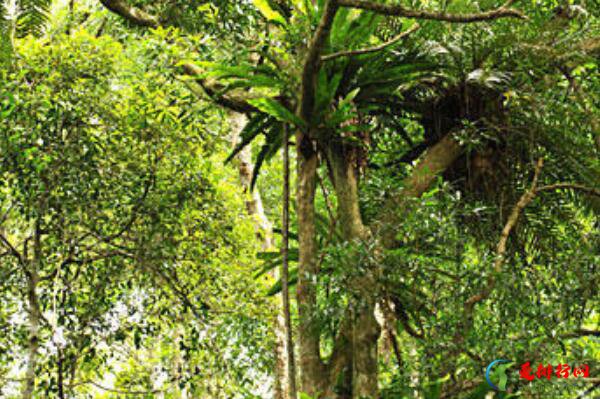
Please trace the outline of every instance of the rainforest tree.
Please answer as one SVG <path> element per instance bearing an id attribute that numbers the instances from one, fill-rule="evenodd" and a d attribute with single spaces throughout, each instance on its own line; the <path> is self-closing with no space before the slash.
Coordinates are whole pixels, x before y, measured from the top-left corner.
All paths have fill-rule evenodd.
<path id="1" fill-rule="evenodd" d="M 514 378 L 508 393 L 534 397 L 578 395 L 597 387 L 597 379 L 539 384 L 518 379 L 517 367 L 525 362 L 591 364 L 598 358 L 598 298 L 600 147 L 598 80 L 600 9 L 594 2 L 395 1 L 346 0 L 223 2 L 135 2 L 103 0 L 64 5 L 62 18 L 46 21 L 47 3 L 32 6 L 42 16 L 34 18 L 25 6 L 1 26 L 6 38 L 3 101 L 4 247 L 7 264 L 22 271 L 22 283 L 11 287 L 10 301 L 28 303 L 28 365 L 22 397 L 33 397 L 40 335 L 56 341 L 57 321 L 44 321 L 44 308 L 85 310 L 89 316 L 71 321 L 73 331 L 86 331 L 86 324 L 142 291 L 144 311 L 158 311 L 171 327 L 150 331 L 144 323 L 132 322 L 133 346 L 149 348 L 173 332 L 195 356 L 178 359 L 178 349 L 165 345 L 175 366 L 165 373 L 191 395 L 251 397 L 253 384 L 241 376 L 235 387 L 226 385 L 233 359 L 207 343 L 206 329 L 182 327 L 183 320 L 168 310 L 173 302 L 191 312 L 196 321 L 217 320 L 253 339 L 225 347 L 256 351 L 241 358 L 274 364 L 273 387 L 255 395 L 296 398 L 291 335 L 295 336 L 299 392 L 317 398 L 485 397 L 490 392 L 481 372 L 495 358 L 511 359 Z M 217 162 L 236 162 L 245 204 L 222 200 Z M 294 143 L 295 204 L 288 233 L 285 190 L 280 190 L 281 175 L 287 176 L 287 145 Z M 63 391 L 63 371 L 77 366 L 64 344 L 56 354 L 57 380 L 49 379 L 42 389 Z M 239 313 L 223 318 L 217 303 L 240 300 L 254 308 L 252 321 Z M 269 291 L 260 290 L 266 273 L 278 268 L 283 258 L 294 262 L 285 281 L 276 276 Z M 207 367 L 213 371 L 204 383 L 178 370 Z M 97 292 L 94 278 L 115 290 L 84 300 L 79 296 L 87 289 Z M 275 305 L 295 322 L 283 324 L 267 317 Z M 150 395 L 165 391 L 125 377 L 125 387 L 143 386 Z M 240 263 L 219 274 L 214 264 Z M 155 306 L 150 301 L 167 293 L 172 299 Z M 211 364 L 210 356 L 222 357 L 224 368 Z M 261 362 L 247 366 L 258 379 Z M 296 288 L 290 304 L 285 290 L 288 284 Z M 249 223 L 232 225 L 231 212 Z M 81 46 L 91 53 L 71 60 Z M 268 298 L 283 293 L 283 305 Z M 261 351 L 273 345 L 278 349 L 260 357 Z M 69 277 L 71 263 L 82 270 Z M 39 38 L 18 39 L 28 32 Z M 121 45 L 128 56 L 116 56 Z M 31 88 L 42 92 L 29 99 Z M 275 340 L 264 329 L 270 324 Z"/>
<path id="2" fill-rule="evenodd" d="M 220 355 L 191 344 L 201 334 L 220 334 L 209 347 L 230 338 L 236 328 L 252 329 L 255 340 L 270 340 L 261 321 L 260 293 L 249 268 L 253 258 L 252 225 L 244 216 L 234 177 L 212 169 L 211 153 L 220 146 L 203 139 L 212 134 L 205 123 L 215 119 L 180 85 L 174 84 L 156 68 L 150 71 L 135 61 L 149 58 L 156 47 L 143 45 L 124 52 L 123 45 L 107 36 L 96 38 L 82 29 L 49 42 L 31 38 L 17 42 L 14 64 L 5 72 L 2 128 L 2 239 L 3 357 L 4 366 L 26 364 L 21 397 L 44 395 L 66 398 L 81 395 L 103 382 L 103 374 L 134 355 L 119 355 L 120 346 L 131 352 L 162 345 L 168 355 L 161 370 L 150 370 L 149 378 L 167 370 L 172 384 L 192 385 L 187 391 L 194 396 L 216 389 L 230 377 L 239 380 L 248 361 L 258 373 L 260 369 L 260 351 L 238 358 L 238 367 L 221 372 L 222 378 L 205 385 L 206 373 L 222 369 Z M 124 381 L 130 389 L 154 390 L 151 379 L 141 379 L 148 370 L 139 369 Z M 165 358 L 161 352 L 153 354 L 146 351 L 141 357 Z M 242 314 L 231 307 L 246 304 Z M 22 311 L 27 315 L 25 320 L 18 319 Z M 154 84 L 145 83 L 153 74 Z"/>

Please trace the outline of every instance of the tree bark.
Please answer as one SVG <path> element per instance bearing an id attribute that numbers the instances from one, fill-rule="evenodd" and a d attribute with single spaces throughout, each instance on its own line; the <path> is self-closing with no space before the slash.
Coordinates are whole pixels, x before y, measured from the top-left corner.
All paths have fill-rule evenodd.
<path id="1" fill-rule="evenodd" d="M 35 388 L 35 383 L 37 360 L 39 348 L 39 333 L 41 318 L 42 317 L 39 305 L 39 301 L 37 293 L 37 288 L 39 281 L 39 272 L 41 264 L 41 234 L 39 220 L 36 220 L 34 230 L 34 240 L 33 257 L 26 271 L 27 281 L 27 297 L 29 325 L 29 337 L 28 350 L 27 369 L 22 394 L 22 399 L 32 399 Z"/>
<path id="2" fill-rule="evenodd" d="M 57 378 L 58 394 L 58 398 L 61 399 L 65 399 L 64 388 L 64 376 L 63 357 L 63 353 L 62 349 L 59 348 L 57 351 Z"/>
<path id="3" fill-rule="evenodd" d="M 370 265 L 357 263 L 348 266 L 355 269 L 349 271 L 353 276 L 350 282 L 349 290 L 352 297 L 349 316 L 353 322 L 347 325 L 351 330 L 351 340 L 352 398 L 374 398 L 378 396 L 377 378 L 378 370 L 377 343 L 380 332 L 380 328 L 375 316 L 375 307 L 377 299 L 375 270 Z M 332 171 L 333 181 L 338 203 L 338 216 L 345 241 L 357 244 L 369 238 L 369 231 L 363 223 L 359 205 L 358 181 L 359 182 L 356 148 L 340 142 L 332 142 L 328 147 L 328 157 Z M 358 254 L 355 258 L 359 259 Z"/>
<path id="4" fill-rule="evenodd" d="M 300 377 L 300 391 L 314 397 L 324 390 L 324 374 L 325 368 L 320 356 L 320 330 L 315 318 L 317 303 L 316 289 L 317 275 L 317 248 L 315 218 L 315 208 L 316 172 L 318 161 L 317 155 L 309 138 L 304 132 L 298 132 L 296 136 L 297 160 L 297 211 L 299 250 L 297 296 L 299 316 L 299 328 L 298 332 Z"/>
<path id="5" fill-rule="evenodd" d="M 400 219 L 398 209 L 404 209 L 408 198 L 418 198 L 428 189 L 438 176 L 457 160 L 463 150 L 459 143 L 453 138 L 453 134 L 451 131 L 437 143 L 427 150 L 421 158 L 420 162 L 416 165 L 411 175 L 403 181 L 403 189 L 392 197 L 385 203 L 382 211 L 373 227 L 378 233 L 385 248 L 392 248 L 396 246 L 395 233 L 396 231 L 395 226 L 403 222 Z"/>
<path id="6" fill-rule="evenodd" d="M 293 339 L 290 309 L 289 288 L 288 282 L 289 276 L 289 266 L 288 262 L 289 254 L 289 208 L 290 190 L 289 147 L 288 126 L 284 126 L 283 143 L 283 167 L 284 171 L 283 182 L 282 236 L 282 268 L 281 272 L 282 290 L 282 311 L 284 315 L 286 339 L 287 356 L 288 386 L 289 384 L 288 394 L 291 399 L 296 399 L 297 395 L 296 382 L 295 361 Z"/>
<path id="7" fill-rule="evenodd" d="M 246 201 L 246 211 L 254 219 L 256 234 L 261 239 L 263 251 L 274 251 L 274 246 L 272 232 L 272 225 L 265 213 L 260 192 L 256 189 L 250 192 L 250 187 L 253 171 L 250 147 L 246 147 L 237 154 L 238 170 L 241 186 L 248 194 L 250 198 Z M 281 298 L 277 297 L 277 310 L 273 325 L 275 336 L 275 366 L 274 399 L 288 399 L 291 385 L 290 376 L 286 368 L 288 361 L 287 353 L 294 348 L 286 348 L 286 325 Z M 229 112 L 229 122 L 231 126 L 231 141 L 234 147 L 238 142 L 240 133 L 248 120 L 244 114 L 236 112 Z M 276 270 L 271 274 L 274 279 L 279 278 Z"/>

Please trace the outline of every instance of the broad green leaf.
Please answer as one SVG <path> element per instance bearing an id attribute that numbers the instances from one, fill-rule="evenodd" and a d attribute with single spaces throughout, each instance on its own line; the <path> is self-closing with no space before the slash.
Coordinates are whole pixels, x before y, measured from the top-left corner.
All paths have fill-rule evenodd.
<path id="1" fill-rule="evenodd" d="M 298 275 L 298 268 L 296 267 L 290 267 L 289 271 L 289 275 L 288 284 L 290 287 L 295 285 L 297 282 L 298 278 L 297 273 Z M 282 281 L 283 280 L 279 279 L 274 284 L 267 292 L 267 296 L 272 296 L 278 294 L 282 289 Z"/>
<path id="2" fill-rule="evenodd" d="M 286 24 L 285 18 L 279 13 L 272 8 L 268 0 L 252 0 L 255 6 L 263 15 L 267 20 L 274 21 L 278 22 L 282 24 Z"/>
<path id="3" fill-rule="evenodd" d="M 261 111 L 266 113 L 274 117 L 278 120 L 282 122 L 289 123 L 299 128 L 303 128 L 305 125 L 302 120 L 280 103 L 276 100 L 268 97 L 262 97 L 264 98 L 252 99 L 247 102 L 254 106 Z"/>

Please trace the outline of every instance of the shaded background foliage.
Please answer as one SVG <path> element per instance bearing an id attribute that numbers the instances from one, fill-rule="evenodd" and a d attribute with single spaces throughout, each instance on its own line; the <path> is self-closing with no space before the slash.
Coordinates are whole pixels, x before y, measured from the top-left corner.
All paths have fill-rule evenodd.
<path id="1" fill-rule="evenodd" d="M 279 153 L 284 123 L 300 125 L 294 114 L 308 32 L 315 30 L 321 9 L 306 2 L 268 3 L 273 15 L 249 2 L 173 2 L 131 2 L 159 19 L 164 26 L 151 31 L 134 28 L 94 2 L 59 9 L 48 25 L 44 21 L 50 3 L 22 3 L 18 20 L 0 25 L 0 36 L 16 38 L 31 33 L 44 38 L 13 39 L 12 64 L 2 70 L 2 210 L 10 216 L 2 232 L 22 241 L 32 220 L 44 214 L 48 230 L 43 271 L 53 277 L 40 285 L 42 308 L 58 320 L 45 326 L 43 336 L 49 348 L 40 361 L 39 394 L 52 395 L 57 389 L 54 366 L 60 355 L 66 364 L 81 357 L 77 381 L 97 381 L 112 373 L 115 388 L 153 390 L 158 377 L 172 398 L 185 390 L 193 396 L 221 397 L 262 395 L 272 363 L 269 294 L 278 293 L 281 282 L 266 290 L 263 272 L 276 267 L 281 258 L 264 253 L 265 265 L 255 258 L 258 245 L 231 170 L 220 166 L 230 152 L 223 115 L 213 103 L 199 100 L 188 90 L 193 81 L 180 75 L 179 62 L 194 59 L 203 69 L 203 78 L 219 80 L 221 94 L 250 93 L 256 97 L 240 145 L 253 145 L 256 187 L 263 193 L 272 220 L 279 215 Z M 398 210 L 399 224 L 393 226 L 400 246 L 388 252 L 382 265 L 381 292 L 394 304 L 397 359 L 389 338 L 381 341 L 380 383 L 383 397 L 484 397 L 488 390 L 481 382 L 482 369 L 494 358 L 550 363 L 589 364 L 597 375 L 598 338 L 578 336 L 577 330 L 598 328 L 598 271 L 600 242 L 597 199 L 565 190 L 543 194 L 525 209 L 510 241 L 504 270 L 490 299 L 477 308 L 473 327 L 463 339 L 463 302 L 486 285 L 496 253 L 495 248 L 508 213 L 530 184 L 535 159 L 545 157 L 540 185 L 571 181 L 598 188 L 600 175 L 597 153 L 599 10 L 594 2 L 537 1 L 518 4 L 530 20 L 526 24 L 509 21 L 459 26 L 425 21 L 413 36 L 378 53 L 329 61 L 319 72 L 315 121 L 331 135 L 361 147 L 361 210 L 367 222 L 374 219 L 390 195 L 400 189 L 422 152 L 450 132 L 467 150 L 423 197 Z M 318 283 L 318 313 L 324 353 L 328 353 L 352 293 L 347 284 L 360 272 L 347 265 L 375 263 L 372 243 L 343 243 L 333 210 L 336 204 L 324 164 L 318 173 L 325 179 L 317 198 L 321 274 Z M 411 27 L 408 21 L 345 10 L 336 17 L 325 54 L 380 43 Z M 26 345 L 21 294 L 26 281 L 10 257 L 3 257 L 6 273 L 1 311 L 4 370 L 20 361 L 10 348 Z M 125 222 L 128 231 L 115 245 L 127 247 L 129 256 L 91 261 L 80 272 L 57 266 L 70 250 L 90 259 L 95 255 L 73 247 L 68 237 L 90 230 L 100 238 L 119 234 Z M 527 397 L 571 397 L 583 387 L 554 382 L 522 384 L 511 371 L 511 389 Z M 446 9 L 450 12 L 492 8 L 496 2 L 406 2 L 415 8 Z M 80 385 L 76 393 L 96 397 L 91 384 Z M 3 45 L 3 59 L 8 59 L 11 46 Z M 57 327 L 66 331 L 61 345 Z M 474 383 L 463 394 L 464 381 Z M 129 226 L 130 214 L 139 214 Z"/>

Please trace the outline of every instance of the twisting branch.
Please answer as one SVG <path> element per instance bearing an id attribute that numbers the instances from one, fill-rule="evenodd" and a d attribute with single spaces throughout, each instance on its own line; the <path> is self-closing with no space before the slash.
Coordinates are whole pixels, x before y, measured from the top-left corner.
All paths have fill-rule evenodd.
<path id="1" fill-rule="evenodd" d="M 129 6 L 126 1 L 120 0 L 99 0 L 110 11 L 121 16 L 135 25 L 147 27 L 157 27 L 160 25 L 159 20 L 157 17 L 147 13 L 146 12 L 135 7 Z"/>
<path id="2" fill-rule="evenodd" d="M 562 189 L 571 189 L 584 192 L 584 193 L 600 197 L 600 190 L 595 188 L 587 187 L 579 184 L 571 183 L 557 183 L 555 184 L 538 187 L 535 192 L 552 191 Z"/>
<path id="3" fill-rule="evenodd" d="M 527 19 L 521 11 L 510 8 L 514 0 L 508 0 L 505 4 L 498 8 L 488 11 L 476 13 L 456 14 L 423 10 L 416 10 L 408 9 L 398 4 L 384 4 L 367 0 L 337 0 L 337 4 L 341 6 L 368 10 L 377 13 L 392 16 L 398 16 L 407 18 L 433 20 L 457 23 L 465 23 L 494 20 L 495 19 L 509 17 L 523 19 Z"/>
<path id="4" fill-rule="evenodd" d="M 401 33 L 389 40 L 379 45 L 367 48 L 354 50 L 341 51 L 326 55 L 321 57 L 321 61 L 328 61 L 342 57 L 347 57 L 360 55 L 367 54 L 380 51 L 400 41 L 416 31 L 420 28 L 419 23 L 415 24 L 409 29 Z"/>
<path id="5" fill-rule="evenodd" d="M 424 331 L 417 332 L 410 324 L 409 317 L 406 311 L 400 302 L 395 302 L 396 308 L 394 314 L 396 317 L 396 319 L 400 321 L 405 331 L 412 337 L 418 339 L 425 339 Z"/>
<path id="6" fill-rule="evenodd" d="M 187 291 L 181 283 L 176 271 L 174 270 L 169 274 L 168 270 L 163 270 L 158 266 L 153 263 L 147 263 L 143 262 L 141 266 L 148 270 L 157 277 L 165 282 L 172 292 L 175 297 L 182 301 L 183 304 L 189 308 L 189 309 L 198 320 L 205 320 L 208 311 L 214 311 L 209 304 L 201 300 L 199 302 L 199 306 L 195 305 L 189 297 Z"/>
<path id="7" fill-rule="evenodd" d="M 152 170 L 146 180 L 144 185 L 142 194 L 135 204 L 132 208 L 130 217 L 122 227 L 116 232 L 110 235 L 102 237 L 102 240 L 107 243 L 113 241 L 122 236 L 126 233 L 130 231 L 134 224 L 140 216 L 140 211 L 145 204 L 147 198 L 150 191 L 155 184 L 156 178 L 154 171 Z"/>
<path id="8" fill-rule="evenodd" d="M 100 0 L 103 5 L 110 11 L 139 26 L 154 28 L 161 26 L 159 18 L 135 7 L 131 7 L 124 0 Z M 216 103 L 237 112 L 243 113 L 256 111 L 256 109 L 248 103 L 244 98 L 232 96 L 227 96 L 219 94 L 220 88 L 216 83 L 201 79 L 195 79 L 209 97 Z M 183 65 L 184 72 L 188 75 L 197 77 L 203 71 L 197 66 L 191 63 L 187 63 Z M 188 84 L 188 86 L 194 94 L 200 96 L 200 91 L 196 88 Z"/>
<path id="9" fill-rule="evenodd" d="M 502 271 L 502 267 L 504 263 L 508 239 L 511 232 L 514 228 L 523 210 L 536 196 L 540 192 L 562 189 L 572 189 L 584 192 L 593 195 L 600 196 L 600 190 L 573 183 L 558 183 L 539 187 L 537 186 L 541 169 L 543 165 L 543 160 L 541 157 L 537 163 L 532 183 L 530 189 L 522 195 L 517 203 L 512 210 L 502 231 L 500 238 L 496 248 L 496 255 L 493 267 L 493 271 L 488 278 L 487 283 L 482 291 L 468 298 L 464 303 L 464 318 L 463 334 L 465 334 L 471 326 L 473 321 L 472 318 L 475 305 L 487 299 L 494 289 L 496 282 L 496 275 Z M 572 338 L 587 335 L 599 335 L 598 331 L 580 329 L 564 336 Z M 458 338 L 464 338 L 464 336 L 459 335 Z"/>
<path id="10" fill-rule="evenodd" d="M 511 232 L 515 226 L 524 208 L 535 198 L 538 179 L 543 165 L 543 158 L 540 158 L 537 163 L 530 189 L 523 194 L 517 203 L 513 208 L 501 233 L 499 241 L 496 248 L 496 256 L 493 266 L 493 270 L 488 277 L 487 282 L 483 289 L 478 293 L 468 298 L 463 305 L 463 318 L 462 331 L 457 332 L 455 339 L 456 344 L 460 346 L 464 346 L 465 338 L 473 324 L 473 316 L 475 305 L 485 300 L 491 295 L 496 283 L 496 275 L 501 272 L 505 260 L 506 248 L 508 239 Z"/>
<path id="11" fill-rule="evenodd" d="M 512 210 L 502 231 L 496 250 L 496 256 L 493 267 L 493 272 L 489 277 L 486 285 L 481 292 L 470 297 L 464 304 L 465 316 L 469 319 L 472 315 L 474 306 L 478 303 L 488 298 L 495 286 L 496 280 L 495 275 L 501 271 L 505 258 L 507 242 L 510 234 L 517 222 L 523 209 L 535 198 L 537 191 L 537 184 L 543 163 L 543 158 L 540 158 L 537 163 L 531 187 L 528 191 L 523 194 Z"/>

